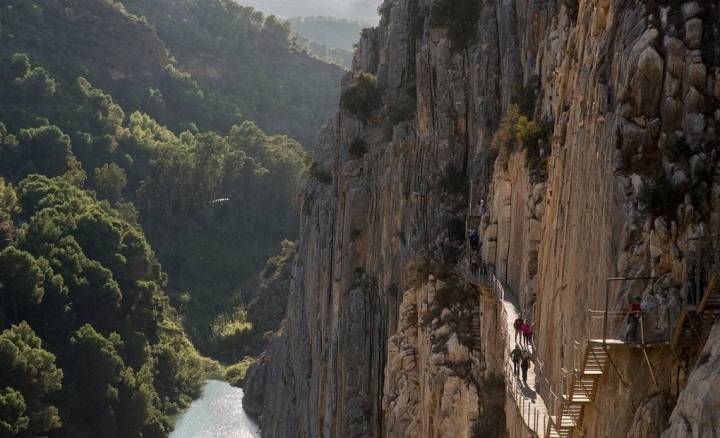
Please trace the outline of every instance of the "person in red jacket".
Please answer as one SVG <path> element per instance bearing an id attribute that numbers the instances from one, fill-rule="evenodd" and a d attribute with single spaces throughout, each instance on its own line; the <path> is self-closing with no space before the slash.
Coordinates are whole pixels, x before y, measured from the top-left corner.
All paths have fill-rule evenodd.
<path id="1" fill-rule="evenodd" d="M 526 320 L 522 326 L 522 330 L 523 340 L 525 344 L 525 345 L 529 345 L 531 329 L 531 327 L 528 321 L 527 322 Z"/>
<path id="2" fill-rule="evenodd" d="M 625 339 L 628 342 L 637 341 L 637 330 L 639 322 L 641 315 L 641 296 L 635 296 L 632 300 L 630 304 L 630 308 L 627 314 L 627 321 L 629 326 L 626 334 Z"/>

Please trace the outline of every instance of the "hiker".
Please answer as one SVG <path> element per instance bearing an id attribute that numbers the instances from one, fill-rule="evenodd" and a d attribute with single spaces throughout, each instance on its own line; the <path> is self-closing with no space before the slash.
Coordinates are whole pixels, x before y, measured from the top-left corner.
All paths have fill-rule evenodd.
<path id="1" fill-rule="evenodd" d="M 473 216 L 480 217 L 484 216 L 485 210 L 485 201 L 481 199 L 482 200 L 479 200 L 473 212 Z"/>
<path id="2" fill-rule="evenodd" d="M 473 275 L 477 275 L 479 268 L 479 261 L 477 256 L 473 254 L 471 257 L 470 262 L 470 266 L 471 272 Z"/>
<path id="3" fill-rule="evenodd" d="M 530 325 L 528 321 L 525 321 L 522 326 L 521 331 L 522 329 L 523 340 L 525 344 L 525 345 L 529 345 L 530 334 L 531 330 Z"/>
<path id="4" fill-rule="evenodd" d="M 520 376 L 520 363 L 523 357 L 523 353 L 519 345 L 517 342 L 515 347 L 511 353 L 511 359 L 513 363 L 513 371 L 515 376 L 518 377 Z"/>
<path id="5" fill-rule="evenodd" d="M 476 229 L 473 229 L 468 238 L 472 249 L 473 251 L 477 251 L 479 246 L 479 235 Z"/>
<path id="6" fill-rule="evenodd" d="M 525 333 L 523 334 L 527 336 L 526 337 L 526 341 L 528 345 L 532 345 L 533 330 L 533 326 L 530 324 L 528 324 L 528 329 L 526 335 Z"/>
<path id="7" fill-rule="evenodd" d="M 483 259 L 480 264 L 480 273 L 483 277 L 487 276 L 488 272 L 488 270 L 486 262 Z"/>
<path id="8" fill-rule="evenodd" d="M 530 366 L 530 356 L 529 352 L 525 351 L 522 355 L 521 365 L 523 382 L 527 385 L 527 373 Z"/>
<path id="9" fill-rule="evenodd" d="M 641 313 L 641 296 L 635 296 L 630 304 L 630 309 L 627 314 L 628 330 L 626 334 L 625 341 L 637 341 L 637 330 Z"/>
<path id="10" fill-rule="evenodd" d="M 513 326 L 515 330 L 515 341 L 517 344 L 519 338 L 521 337 L 523 324 L 524 322 L 522 318 L 522 316 L 518 316 L 518 317 L 514 322 Z"/>

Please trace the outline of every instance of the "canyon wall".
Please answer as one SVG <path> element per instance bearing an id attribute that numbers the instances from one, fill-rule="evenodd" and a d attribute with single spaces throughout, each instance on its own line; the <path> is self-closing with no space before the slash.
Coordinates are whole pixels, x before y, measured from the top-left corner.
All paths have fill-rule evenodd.
<path id="1" fill-rule="evenodd" d="M 287 319 L 247 377 L 245 407 L 260 420 L 264 437 L 358 437 L 525 436 L 529 435 L 502 383 L 504 345 L 497 332 L 498 302 L 469 287 L 464 279 L 466 224 L 480 230 L 482 257 L 518 296 L 522 313 L 534 321 L 537 343 L 536 364 L 542 364 L 542 397 L 562 387 L 562 369 L 570 366 L 576 341 L 597 334 L 598 318 L 588 310 L 625 310 L 630 297 L 640 296 L 648 315 L 647 336 L 666 341 L 686 296 L 693 263 L 714 271 L 720 188 L 716 180 L 720 95 L 720 11 L 717 2 L 507 1 L 461 1 L 473 10 L 469 42 L 442 19 L 430 0 L 388 0 L 383 4 L 381 25 L 363 32 L 344 90 L 356 87 L 362 72 L 375 75 L 382 102 L 361 115 L 345 104 L 323 132 L 304 192 L 301 237 L 291 280 Z M 613 352 L 614 370 L 601 377 L 592 409 L 588 408 L 581 427 L 586 436 L 711 437 L 720 434 L 716 396 L 702 382 L 718 383 L 718 330 L 716 326 L 701 354 L 683 354 L 662 343 L 649 349 L 629 348 Z M 606 282 L 608 277 L 642 277 L 650 279 Z M 613 321 L 610 332 L 623 329 Z"/>

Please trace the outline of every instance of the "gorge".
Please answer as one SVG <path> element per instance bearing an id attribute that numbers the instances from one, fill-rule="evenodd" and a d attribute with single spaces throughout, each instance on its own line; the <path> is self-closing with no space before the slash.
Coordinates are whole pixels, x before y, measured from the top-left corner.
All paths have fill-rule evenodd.
<path id="1" fill-rule="evenodd" d="M 554 1 L 386 0 L 381 6 L 380 26 L 362 32 L 351 71 L 344 77 L 341 107 L 321 135 L 303 197 L 300 237 L 289 282 L 288 314 L 266 350 L 247 373 L 244 405 L 267 437 L 493 437 L 497 436 L 678 437 L 714 437 L 719 435 L 720 333 L 715 283 L 720 185 L 717 177 L 720 113 L 720 6 L 713 1 Z M 505 335 L 503 296 L 517 296 L 517 311 L 534 324 L 533 369 L 538 378 L 532 389 L 547 408 L 542 427 L 522 411 L 527 395 L 518 395 L 506 369 L 512 342 Z M 468 273 L 472 256 L 465 237 L 474 228 L 482 239 L 477 257 L 488 265 L 492 276 L 479 281 Z M 631 301 L 642 309 L 642 339 L 629 341 L 625 333 Z"/>

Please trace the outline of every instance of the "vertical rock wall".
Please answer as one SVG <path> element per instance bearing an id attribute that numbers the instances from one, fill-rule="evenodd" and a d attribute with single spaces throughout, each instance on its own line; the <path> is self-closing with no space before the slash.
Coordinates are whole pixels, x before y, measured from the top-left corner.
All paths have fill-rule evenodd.
<path id="1" fill-rule="evenodd" d="M 265 354 L 248 373 L 245 408 L 260 418 L 264 437 L 355 437 L 526 436 L 510 400 L 497 397 L 497 375 L 501 374 L 503 344 L 493 329 L 498 310 L 496 303 L 469 290 L 462 282 L 464 226 L 468 202 L 465 188 L 453 186 L 451 177 L 459 172 L 488 203 L 481 225 L 483 256 L 519 296 L 522 309 L 535 323 L 539 359 L 551 387 L 560 388 L 562 368 L 568 366 L 575 342 L 592 326 L 587 310 L 604 308 L 606 278 L 613 276 L 647 276 L 656 280 L 612 285 L 610 309 L 624 309 L 629 296 L 642 295 L 658 315 L 653 331 L 665 332 L 685 293 L 689 262 L 699 250 L 697 235 L 711 232 L 717 221 L 719 187 L 715 181 L 720 113 L 720 13 L 716 2 L 672 3 L 592 1 L 566 2 L 478 2 L 474 43 L 459 49 L 444 28 L 432 25 L 430 0 L 387 0 L 379 28 L 363 31 L 346 89 L 361 71 L 376 75 L 383 104 L 369 117 L 359 117 L 342 109 L 324 131 L 304 194 L 301 238 L 293 272 L 287 318 Z M 717 380 L 712 346 L 707 356 L 683 360 L 660 348 L 649 352 L 647 362 L 638 350 L 618 354 L 618 372 L 603 376 L 596 400 L 597 410 L 587 413 L 583 427 L 588 436 L 656 436 L 670 425 L 666 437 L 679 437 L 687 422 L 702 437 L 717 431 L 712 394 L 702 393 L 701 381 Z M 494 160 L 497 146 L 491 141 L 510 105 L 523 99 L 523 88 L 538 91 L 530 118 L 549 127 L 541 156 L 518 144 Z M 362 157 L 349 149 L 360 139 L 368 151 Z M 717 328 L 707 345 L 717 344 Z"/>

